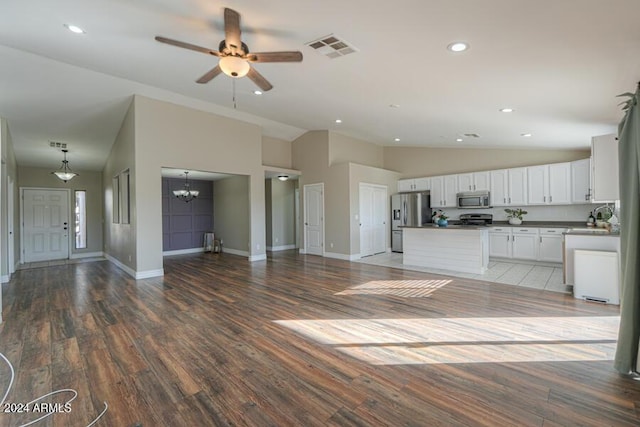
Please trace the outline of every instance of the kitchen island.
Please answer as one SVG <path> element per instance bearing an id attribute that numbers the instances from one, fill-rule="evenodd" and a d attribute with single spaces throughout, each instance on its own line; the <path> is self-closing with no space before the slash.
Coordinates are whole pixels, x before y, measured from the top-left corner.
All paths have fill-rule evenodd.
<path id="1" fill-rule="evenodd" d="M 403 264 L 438 269 L 477 274 L 483 274 L 487 271 L 489 259 L 489 249 L 488 228 L 481 226 L 458 226 L 453 225 L 446 227 L 427 226 L 423 227 L 403 227 Z"/>

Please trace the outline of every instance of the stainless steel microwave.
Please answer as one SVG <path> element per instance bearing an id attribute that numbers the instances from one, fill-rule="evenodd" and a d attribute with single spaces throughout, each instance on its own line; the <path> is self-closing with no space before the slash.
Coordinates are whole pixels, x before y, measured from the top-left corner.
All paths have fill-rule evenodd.
<path id="1" fill-rule="evenodd" d="M 488 208 L 492 207 L 488 204 L 490 203 L 489 191 L 475 191 L 473 192 L 465 192 L 457 193 L 457 207 L 463 209 L 469 209 Z"/>

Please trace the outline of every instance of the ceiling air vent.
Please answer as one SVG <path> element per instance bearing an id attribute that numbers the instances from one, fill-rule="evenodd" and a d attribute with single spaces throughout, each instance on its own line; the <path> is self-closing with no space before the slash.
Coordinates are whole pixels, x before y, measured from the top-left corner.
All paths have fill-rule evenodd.
<path id="1" fill-rule="evenodd" d="M 304 44 L 316 50 L 319 53 L 332 59 L 359 51 L 356 48 L 337 36 L 331 34 Z"/>
<path id="2" fill-rule="evenodd" d="M 67 144 L 65 143 L 50 141 L 49 140 L 50 147 L 58 149 L 65 149 L 67 148 Z"/>
<path id="3" fill-rule="evenodd" d="M 474 133 L 465 133 L 464 136 L 466 137 L 479 138 L 480 136 L 478 134 Z"/>

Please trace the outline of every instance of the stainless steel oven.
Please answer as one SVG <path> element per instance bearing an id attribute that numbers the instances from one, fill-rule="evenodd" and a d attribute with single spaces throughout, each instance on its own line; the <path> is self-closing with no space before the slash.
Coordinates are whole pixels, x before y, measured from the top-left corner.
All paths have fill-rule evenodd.
<path id="1" fill-rule="evenodd" d="M 489 191 L 475 191 L 473 192 L 465 192 L 457 193 L 457 207 L 463 209 L 469 209 L 490 208 L 489 201 Z"/>

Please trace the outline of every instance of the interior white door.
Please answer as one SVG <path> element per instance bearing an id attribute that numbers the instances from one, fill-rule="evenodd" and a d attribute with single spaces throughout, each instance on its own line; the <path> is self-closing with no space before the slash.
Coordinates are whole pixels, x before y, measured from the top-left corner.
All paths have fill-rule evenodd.
<path id="1" fill-rule="evenodd" d="M 15 257 L 14 250 L 15 246 L 14 241 L 14 193 L 15 189 L 13 179 L 10 177 L 8 177 L 7 188 L 7 220 L 8 242 L 8 252 L 7 250 L 9 274 L 13 274 L 15 271 Z"/>
<path id="2" fill-rule="evenodd" d="M 360 184 L 359 198 L 360 202 L 360 219 L 359 223 L 360 227 L 360 256 L 363 257 L 375 254 L 374 247 L 374 194 L 373 189 L 371 186 L 364 184 Z"/>
<path id="3" fill-rule="evenodd" d="M 386 252 L 387 246 L 386 242 L 387 230 L 386 223 L 390 210 L 388 203 L 387 187 L 378 186 L 373 188 L 373 217 L 374 227 L 373 231 L 374 235 L 374 240 L 373 245 L 375 254 Z"/>
<path id="4" fill-rule="evenodd" d="M 69 258 L 69 190 L 37 189 L 23 189 L 23 236 L 24 262 L 34 262 Z"/>
<path id="5" fill-rule="evenodd" d="M 386 252 L 386 219 L 389 211 L 387 203 L 387 188 L 383 186 L 371 184 L 361 183 L 359 195 L 360 201 L 360 257 Z"/>
<path id="6" fill-rule="evenodd" d="M 323 189 L 324 185 L 322 183 L 318 184 L 304 185 L 304 217 L 305 253 L 309 254 L 320 255 L 324 255 L 324 202 Z"/>

